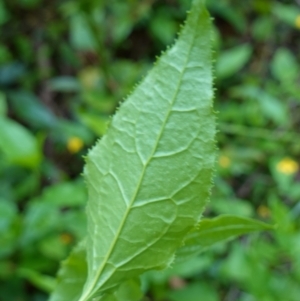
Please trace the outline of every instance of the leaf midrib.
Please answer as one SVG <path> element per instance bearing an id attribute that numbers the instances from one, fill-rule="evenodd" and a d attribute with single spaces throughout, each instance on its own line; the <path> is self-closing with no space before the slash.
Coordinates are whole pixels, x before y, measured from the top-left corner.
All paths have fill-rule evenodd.
<path id="1" fill-rule="evenodd" d="M 106 265 L 107 261 L 111 255 L 118 240 L 120 234 L 122 230 L 128 216 L 136 199 L 137 195 L 139 191 L 148 165 L 152 159 L 157 149 L 160 140 L 163 133 L 176 99 L 177 99 L 178 94 L 187 65 L 192 49 L 194 45 L 196 33 L 193 31 L 193 36 L 184 66 L 182 70 L 177 88 L 175 92 L 172 100 L 169 106 L 169 109 L 158 136 L 153 149 L 148 159 L 144 165 L 136 190 L 129 204 L 122 220 L 119 228 L 112 243 L 110 248 L 99 269 L 94 280 L 85 294 L 80 297 L 79 301 L 87 301 L 90 296 L 95 292 L 96 285 Z M 111 274 L 102 284 L 102 285 L 106 283 L 110 278 L 114 274 Z M 198 15 L 197 24 L 199 21 L 200 15 Z"/>

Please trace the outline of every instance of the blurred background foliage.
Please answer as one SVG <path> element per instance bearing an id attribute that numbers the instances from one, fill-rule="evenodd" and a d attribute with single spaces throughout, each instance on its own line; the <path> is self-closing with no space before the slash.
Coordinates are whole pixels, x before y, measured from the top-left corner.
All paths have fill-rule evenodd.
<path id="1" fill-rule="evenodd" d="M 71 248 L 85 233 L 85 214 L 86 192 L 81 174 L 86 152 L 106 130 L 107 123 L 119 104 L 145 74 L 157 56 L 173 41 L 190 6 L 190 0 L 130 0 L 126 1 L 66 0 L 0 0 L 0 233 L 0 301 L 45 301 L 54 284 L 54 277 L 60 261 L 66 257 Z M 205 214 L 209 216 L 228 213 L 258 218 L 278 225 L 275 232 L 246 236 L 228 244 L 217 245 L 207 252 L 169 271 L 149 273 L 142 278 L 143 288 L 147 294 L 144 300 L 163 301 L 275 301 L 300 301 L 300 174 L 299 170 L 300 150 L 300 38 L 300 1 L 252 0 L 208 0 L 207 5 L 214 19 L 214 48 L 216 79 L 215 107 L 219 114 L 219 159 L 212 200 Z"/>

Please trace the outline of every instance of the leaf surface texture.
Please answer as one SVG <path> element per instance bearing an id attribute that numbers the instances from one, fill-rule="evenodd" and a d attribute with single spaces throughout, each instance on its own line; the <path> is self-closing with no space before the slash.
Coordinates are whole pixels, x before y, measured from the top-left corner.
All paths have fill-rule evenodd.
<path id="1" fill-rule="evenodd" d="M 209 195 L 215 158 L 215 120 L 212 106 L 211 33 L 210 19 L 202 0 L 195 0 L 186 22 L 176 43 L 161 56 L 149 74 L 122 105 L 112 120 L 107 133 L 88 154 L 84 173 L 89 195 L 87 207 L 88 229 L 86 254 L 88 275 L 79 301 L 102 300 L 124 281 L 135 278 L 143 272 L 152 269 L 162 269 L 169 266 L 173 259 L 176 249 L 180 247 L 185 236 L 199 221 Z"/>

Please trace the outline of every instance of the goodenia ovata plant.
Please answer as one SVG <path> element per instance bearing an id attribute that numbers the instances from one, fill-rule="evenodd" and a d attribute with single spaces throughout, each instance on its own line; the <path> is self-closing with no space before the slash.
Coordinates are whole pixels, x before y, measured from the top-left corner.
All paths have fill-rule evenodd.
<path id="1" fill-rule="evenodd" d="M 154 67 L 142 82 L 122 105 L 112 120 L 107 133 L 88 154 L 84 173 L 89 195 L 87 207 L 88 231 L 86 242 L 77 247 L 60 272 L 60 281 L 50 300 L 87 301 L 96 297 L 100 300 L 123 282 L 151 269 L 162 269 L 168 267 L 173 260 L 176 249 L 181 246 L 185 236 L 199 221 L 210 192 L 215 154 L 215 120 L 212 105 L 211 25 L 209 15 L 202 0 L 195 0 L 187 20 L 175 45 L 159 58 Z M 72 271 L 70 269 L 80 270 L 85 272 Z M 80 277 L 75 276 L 81 273 Z"/>
<path id="2" fill-rule="evenodd" d="M 185 236 L 198 224 L 209 195 L 215 157 L 215 119 L 212 106 L 213 91 L 212 84 L 211 39 L 211 22 L 202 0 L 194 0 L 186 22 L 174 46 L 161 56 L 149 74 L 122 105 L 112 120 L 107 133 L 88 154 L 84 173 L 89 197 L 86 211 L 88 223 L 88 231 L 86 239 L 78 245 L 63 264 L 58 276 L 58 284 L 49 301 L 87 301 L 91 300 L 112 301 L 135 300 L 133 296 L 128 299 L 124 297 L 126 288 L 137 285 L 137 277 L 142 273 L 149 270 L 166 268 L 173 262 L 176 250 L 182 246 Z"/>

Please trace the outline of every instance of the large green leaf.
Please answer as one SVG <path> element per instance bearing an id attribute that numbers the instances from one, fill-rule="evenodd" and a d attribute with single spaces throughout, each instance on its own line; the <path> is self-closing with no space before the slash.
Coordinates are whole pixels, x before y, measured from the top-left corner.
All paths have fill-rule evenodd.
<path id="1" fill-rule="evenodd" d="M 78 246 L 76 246 L 68 258 L 68 259 L 63 262 L 61 268 L 59 272 L 57 281 L 58 283 L 56 293 L 52 295 L 50 301 L 56 301 L 75 300 L 81 292 L 87 276 L 86 249 L 86 242 L 82 241 Z M 104 296 L 103 297 L 103 301 L 139 301 L 142 296 L 138 279 L 129 279 L 119 286 L 117 290 Z"/>
<path id="2" fill-rule="evenodd" d="M 204 219 L 200 222 L 199 227 L 188 234 L 184 244 L 177 252 L 176 257 L 178 262 L 186 259 L 190 257 L 198 254 L 208 248 L 217 243 L 226 241 L 232 239 L 241 235 L 257 231 L 267 230 L 274 229 L 274 226 L 265 223 L 254 219 L 231 215 L 222 215 L 212 219 Z"/>
<path id="3" fill-rule="evenodd" d="M 101 300 L 123 282 L 136 277 L 141 273 L 150 269 L 161 269 L 167 267 L 173 260 L 175 251 L 182 243 L 185 236 L 199 221 L 204 207 L 208 199 L 215 157 L 215 121 L 212 106 L 211 36 L 210 20 L 202 0 L 194 0 L 191 12 L 176 44 L 160 58 L 153 69 L 115 115 L 105 137 L 89 152 L 84 174 L 88 188 L 89 197 L 87 209 L 88 224 L 87 247 L 87 256 L 88 276 L 81 296 L 73 295 L 68 297 L 69 301 L 86 301 L 95 298 Z M 54 295 L 62 291 L 65 283 L 61 283 Z M 53 297 L 52 301 L 61 299 Z"/>
<path id="4" fill-rule="evenodd" d="M 140 283 L 139 279 L 129 279 L 121 284 L 117 289 L 117 290 L 110 294 L 106 295 L 102 298 L 101 297 L 101 301 L 139 301 L 143 298 L 143 294 L 140 287 Z"/>
<path id="5" fill-rule="evenodd" d="M 87 275 L 86 250 L 86 242 L 84 241 L 74 248 L 68 259 L 63 262 L 57 278 L 57 285 L 55 291 L 55 293 L 51 295 L 50 301 L 56 301 L 77 300 L 83 288 Z"/>

